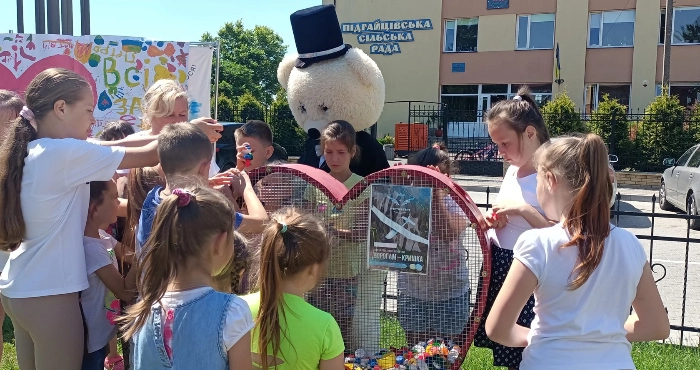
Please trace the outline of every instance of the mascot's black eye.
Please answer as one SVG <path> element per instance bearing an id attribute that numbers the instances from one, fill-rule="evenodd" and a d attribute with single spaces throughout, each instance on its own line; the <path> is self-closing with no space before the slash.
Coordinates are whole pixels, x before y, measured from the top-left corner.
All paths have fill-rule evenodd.
<path id="1" fill-rule="evenodd" d="M 321 106 L 320 104 L 320 108 L 325 112 L 328 111 L 329 108 L 326 106 L 322 104 Z"/>
<path id="2" fill-rule="evenodd" d="M 302 113 L 306 113 L 306 109 L 304 105 L 300 105 L 300 110 Z"/>

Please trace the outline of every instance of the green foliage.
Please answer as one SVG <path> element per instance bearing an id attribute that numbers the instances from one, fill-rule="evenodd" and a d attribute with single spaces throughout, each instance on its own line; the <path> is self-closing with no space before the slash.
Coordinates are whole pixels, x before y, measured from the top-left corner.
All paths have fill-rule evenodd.
<path id="1" fill-rule="evenodd" d="M 547 127 L 550 134 L 553 137 L 576 132 L 586 132 L 586 128 L 581 119 L 580 113 L 577 110 L 575 104 L 566 93 L 560 93 L 551 101 L 546 104 L 541 110 Z"/>
<path id="2" fill-rule="evenodd" d="M 386 134 L 385 136 L 377 140 L 382 145 L 394 145 L 395 143 L 395 138 L 390 135 Z"/>
<path id="3" fill-rule="evenodd" d="M 303 147 L 306 136 L 304 131 L 296 122 L 288 105 L 286 94 L 282 88 L 276 95 L 276 98 L 271 106 L 270 113 L 270 126 L 273 133 L 274 141 L 286 149 L 289 155 L 300 155 Z"/>
<path id="4" fill-rule="evenodd" d="M 232 100 L 226 96 L 220 94 L 218 102 L 218 115 L 217 117 L 219 121 L 227 122 L 231 122 L 235 121 L 235 115 L 234 104 Z"/>
<path id="5" fill-rule="evenodd" d="M 687 115 L 685 108 L 681 105 L 677 96 L 670 96 L 665 89 L 646 109 L 641 129 L 637 137 L 640 146 L 644 152 L 644 159 L 648 167 L 661 170 L 663 168 L 662 164 L 663 158 L 677 158 L 685 151 L 694 144 L 697 131 L 693 115 Z"/>
<path id="6" fill-rule="evenodd" d="M 234 99 L 242 96 L 246 92 L 250 92 L 257 100 L 267 106 L 271 104 L 274 95 L 280 87 L 276 75 L 277 68 L 286 53 L 286 48 L 281 37 L 270 28 L 265 26 L 256 26 L 252 29 L 245 29 L 241 19 L 234 23 L 228 22 L 219 30 L 216 36 L 206 33 L 202 36 L 202 41 L 209 42 L 220 40 L 221 46 L 220 84 L 219 92 Z M 215 69 L 212 73 L 212 82 L 215 77 Z"/>
<path id="7" fill-rule="evenodd" d="M 594 111 L 587 123 L 588 129 L 593 133 L 598 135 L 607 143 L 610 154 L 614 154 L 627 159 L 639 158 L 638 149 L 630 139 L 628 112 L 627 107 L 619 102 L 615 99 L 610 99 L 609 95 L 605 94 L 598 105 L 598 109 Z"/>
<path id="8" fill-rule="evenodd" d="M 265 118 L 264 109 L 263 105 L 259 102 L 253 94 L 249 92 L 245 92 L 238 100 L 237 109 L 238 107 L 238 113 L 235 118 L 237 122 L 245 123 L 251 120 L 264 120 Z"/>

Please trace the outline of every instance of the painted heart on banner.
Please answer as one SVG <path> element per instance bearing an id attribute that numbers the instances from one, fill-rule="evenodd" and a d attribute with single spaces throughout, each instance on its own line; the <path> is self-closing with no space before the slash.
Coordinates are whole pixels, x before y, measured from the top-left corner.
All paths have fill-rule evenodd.
<path id="1" fill-rule="evenodd" d="M 43 71 L 50 68 L 63 68 L 71 70 L 83 76 L 88 82 L 92 89 L 94 101 L 98 100 L 97 99 L 96 85 L 91 73 L 81 64 L 72 57 L 65 55 L 55 55 L 36 61 L 21 74 L 18 76 L 4 65 L 0 64 L 0 81 L 2 81 L 3 88 L 14 91 L 24 97 L 26 89 L 33 78 Z"/>
<path id="2" fill-rule="evenodd" d="M 426 361 L 443 361 L 444 366 L 457 369 L 464 359 L 481 319 L 488 289 L 491 262 L 482 213 L 466 192 L 448 177 L 428 168 L 416 166 L 397 166 L 369 175 L 350 189 L 324 171 L 303 165 L 287 164 L 256 169 L 249 174 L 257 193 L 269 214 L 289 206 L 314 214 L 324 221 L 332 244 L 326 280 L 306 296 L 309 302 L 333 315 L 341 328 L 347 351 L 371 354 L 386 349 L 400 355 L 417 344 L 439 337 L 451 342 L 445 347 L 425 347 L 425 354 L 412 353 L 408 356 L 432 357 Z M 256 255 L 260 240 L 253 238 L 249 246 Z M 459 346 L 450 355 L 449 350 L 452 345 Z M 388 357 L 383 364 L 393 368 Z"/>

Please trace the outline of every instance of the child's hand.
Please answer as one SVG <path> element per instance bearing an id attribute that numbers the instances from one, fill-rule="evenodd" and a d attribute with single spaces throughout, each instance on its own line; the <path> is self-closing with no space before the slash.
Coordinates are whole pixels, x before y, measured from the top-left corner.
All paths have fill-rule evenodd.
<path id="1" fill-rule="evenodd" d="M 209 178 L 208 181 L 209 186 L 213 188 L 217 186 L 224 185 L 229 185 L 231 182 L 230 178 L 231 180 L 230 174 L 226 173 L 228 172 L 224 172 L 218 174 L 213 177 Z"/>
<path id="2" fill-rule="evenodd" d="M 484 218 L 488 227 L 488 228 L 499 229 L 505 226 L 507 222 L 507 216 L 499 216 L 494 212 L 488 212 L 484 214 Z"/>
<path id="3" fill-rule="evenodd" d="M 242 196 L 246 188 L 246 184 L 245 180 L 242 175 L 243 172 L 238 170 L 232 169 L 233 170 L 227 171 L 229 178 L 230 183 L 229 184 L 233 195 L 236 199 Z"/>
<path id="4" fill-rule="evenodd" d="M 198 118 L 191 121 L 191 123 L 195 125 L 201 129 L 209 138 L 212 143 L 216 142 L 222 136 L 220 132 L 223 131 L 223 126 L 217 123 L 217 121 L 211 118 Z"/>
<path id="5" fill-rule="evenodd" d="M 503 216 L 516 215 L 520 215 L 524 206 L 527 204 L 523 203 L 506 202 L 504 203 L 500 203 L 493 205 L 492 209 L 495 214 L 500 217 Z"/>
<path id="6" fill-rule="evenodd" d="M 222 185 L 216 185 L 218 186 L 213 186 L 214 189 L 219 191 L 228 199 L 232 202 L 235 202 L 235 198 L 230 186 Z"/>

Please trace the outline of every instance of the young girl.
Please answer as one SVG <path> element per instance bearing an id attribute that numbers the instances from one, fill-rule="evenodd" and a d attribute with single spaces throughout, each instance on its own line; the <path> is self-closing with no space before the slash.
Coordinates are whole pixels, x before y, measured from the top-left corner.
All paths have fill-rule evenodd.
<path id="1" fill-rule="evenodd" d="M 66 69 L 52 68 L 39 73 L 30 83 L 26 92 L 26 104 L 0 148 L 0 248 L 13 251 L 0 279 L 2 303 L 14 326 L 19 366 L 24 369 L 78 369 L 81 365 L 84 349 L 84 339 L 78 292 L 89 288 L 82 239 L 88 212 L 89 181 L 110 181 L 117 169 L 155 165 L 158 161 L 155 138 L 149 137 L 131 141 L 128 145 L 147 145 L 134 148 L 119 147 L 122 141 L 94 143 L 86 141 L 91 126 L 95 121 L 93 115 L 94 105 L 93 94 L 87 81 L 79 75 Z"/>
<path id="2" fill-rule="evenodd" d="M 90 287 L 81 293 L 81 304 L 88 333 L 87 352 L 83 359 L 82 370 L 103 370 L 107 356 L 107 364 L 111 369 L 119 368 L 124 369 L 123 362 L 117 350 L 116 336 L 117 330 L 114 319 L 120 312 L 119 299 L 130 302 L 134 299 L 135 283 L 135 277 L 133 273 L 124 278 L 119 272 L 115 249 L 118 242 L 102 229 L 116 220 L 119 201 L 115 181 L 92 181 L 90 185 L 90 202 L 84 238 L 85 257 Z"/>
<path id="3" fill-rule="evenodd" d="M 343 368 L 343 338 L 335 319 L 329 314 L 314 307 L 304 300 L 304 295 L 315 287 L 324 274 L 331 249 L 323 225 L 311 215 L 298 213 L 295 209 L 288 208 L 272 215 L 270 224 L 263 233 L 260 272 L 260 291 L 244 297 L 257 321 L 252 336 L 253 362 L 262 369 L 275 368 L 279 370 L 334 370 Z"/>
<path id="4" fill-rule="evenodd" d="M 468 228 L 468 219 L 466 215 L 452 198 L 443 191 L 435 190 L 433 203 L 434 207 L 433 218 L 434 225 L 447 225 L 447 227 L 435 228 L 431 236 L 427 270 L 429 275 L 403 274 L 398 275 L 398 319 L 406 334 L 408 344 L 412 346 L 436 337 L 447 339 L 458 340 L 465 327 L 469 317 L 470 289 L 466 262 L 467 256 L 465 247 L 461 242 L 461 234 Z M 421 150 L 408 160 L 408 164 L 431 168 L 448 176 L 452 173 L 452 164 L 444 144 L 436 144 L 431 147 Z"/>
<path id="5" fill-rule="evenodd" d="M 134 369 L 242 369 L 252 369 L 250 350 L 251 341 L 249 332 L 253 326 L 251 314 L 245 302 L 236 296 L 215 291 L 212 287 L 212 276 L 218 275 L 229 263 L 233 254 L 233 228 L 235 212 L 231 203 L 219 192 L 203 187 L 194 187 L 190 189 L 174 189 L 170 195 L 164 197 L 156 214 L 152 230 L 152 236 L 148 239 L 142 260 L 137 266 L 136 276 L 142 276 L 137 283 L 140 301 L 127 309 L 127 313 L 123 320 L 126 338 L 133 338 L 132 356 Z"/>
<path id="6" fill-rule="evenodd" d="M 543 147 L 535 155 L 538 180 L 537 197 L 547 216 L 560 223 L 545 229 L 527 231 L 519 239 L 514 249 L 515 259 L 487 320 L 486 329 L 490 338 L 507 346 L 525 347 L 521 369 L 634 369 L 630 342 L 667 339 L 670 331 L 669 322 L 642 245 L 632 233 L 609 223 L 609 200 L 612 195 L 612 186 L 608 173 L 608 154 L 604 142 L 597 135 L 589 134 L 582 137 L 567 137 Z M 530 329 L 516 324 L 518 310 L 534 290 L 536 316 Z M 636 313 L 630 316 L 630 305 Z"/>
<path id="7" fill-rule="evenodd" d="M 526 87 L 521 89 L 513 99 L 498 102 L 488 111 L 487 120 L 489 134 L 493 142 L 498 145 L 499 156 L 511 164 L 504 177 L 499 194 L 493 207 L 493 213 L 486 216 L 486 221 L 493 228 L 490 232 L 492 265 L 488 295 L 482 319 L 474 340 L 475 346 L 492 348 L 494 366 L 502 366 L 517 369 L 520 363 L 523 349 L 504 346 L 490 341 L 484 330 L 485 319 L 502 285 L 513 259 L 513 248 L 520 234 L 530 229 L 547 227 L 551 224 L 545 217 L 536 197 L 537 178 L 532 158 L 536 150 L 544 143 L 549 141 L 549 134 L 540 111 Z M 519 324 L 529 327 L 534 315 L 534 298 L 531 297 L 524 306 L 518 319 Z"/>
<path id="8" fill-rule="evenodd" d="M 249 273 L 250 263 L 250 258 L 245 237 L 238 232 L 234 232 L 233 243 L 234 249 L 234 253 L 229 265 L 221 274 L 215 277 L 214 281 L 215 287 L 218 291 L 239 295 L 246 294 L 248 287 L 244 277 Z"/>

